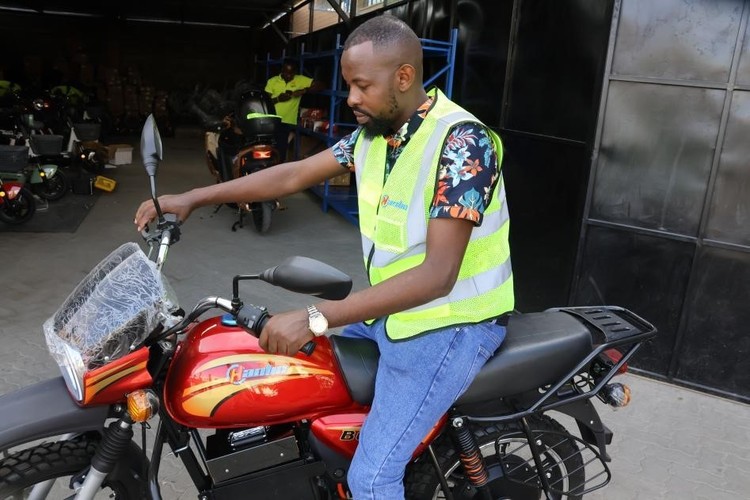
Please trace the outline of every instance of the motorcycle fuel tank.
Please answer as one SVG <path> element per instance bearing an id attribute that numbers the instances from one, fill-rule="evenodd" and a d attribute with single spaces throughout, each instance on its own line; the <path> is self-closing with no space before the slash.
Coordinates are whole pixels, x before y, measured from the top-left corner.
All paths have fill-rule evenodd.
<path id="1" fill-rule="evenodd" d="M 220 316 L 202 322 L 191 329 L 185 340 L 178 345 L 166 378 L 164 398 L 166 409 L 173 419 L 183 425 L 196 428 L 211 428 L 252 427 L 307 419 L 311 420 L 322 415 L 360 408 L 350 397 L 327 338 L 316 338 L 317 347 L 311 356 L 300 353 L 292 357 L 265 353 L 260 347 L 256 338 L 240 328 L 223 324 Z"/>

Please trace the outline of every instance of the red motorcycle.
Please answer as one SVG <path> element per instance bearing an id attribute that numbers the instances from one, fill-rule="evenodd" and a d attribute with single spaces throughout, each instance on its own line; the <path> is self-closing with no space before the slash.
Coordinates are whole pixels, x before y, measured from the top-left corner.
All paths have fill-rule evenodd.
<path id="1" fill-rule="evenodd" d="M 345 476 L 373 395 L 379 352 L 371 341 L 336 336 L 315 338 L 295 356 L 270 355 L 260 349 L 256 337 L 269 317 L 267 309 L 244 302 L 238 288 L 244 280 L 258 280 L 298 292 L 334 300 L 346 297 L 352 286 L 350 278 L 332 267 L 298 256 L 257 274 L 234 276 L 232 298 L 204 297 L 187 316 L 180 311 L 160 271 L 170 246 L 180 238 L 180 225 L 159 209 L 154 186 L 161 145 L 152 118 L 148 118 L 141 145 L 159 217 L 155 230 L 143 234 L 156 254 L 154 262 L 133 243 L 123 245 L 97 265 L 44 326 L 48 346 L 64 375 L 0 397 L 0 448 L 6 452 L 0 463 L 0 494 L 4 498 L 45 498 L 57 478 L 66 477 L 60 495 L 88 500 L 103 488 L 117 499 L 160 498 L 158 472 L 164 443 L 181 459 L 202 499 L 272 498 L 285 499 L 350 499 Z M 612 437 L 591 402 L 594 396 L 613 406 L 626 405 L 630 391 L 610 379 L 626 369 L 626 363 L 641 343 L 656 334 L 652 325 L 627 310 L 615 307 L 566 308 L 510 317 L 506 341 L 469 388 L 415 450 L 405 478 L 407 498 L 486 499 L 578 498 L 610 481 L 606 448 Z M 580 438 L 547 415 L 552 408 L 576 419 Z M 159 417 L 151 456 L 146 455 L 145 426 L 155 415 Z M 224 313 L 197 323 L 198 317 L 213 309 Z M 141 424 L 142 445 L 132 439 L 137 423 Z"/>

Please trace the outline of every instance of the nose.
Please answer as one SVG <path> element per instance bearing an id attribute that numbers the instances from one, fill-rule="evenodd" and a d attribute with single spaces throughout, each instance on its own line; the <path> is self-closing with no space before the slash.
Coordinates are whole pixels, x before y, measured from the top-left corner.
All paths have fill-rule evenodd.
<path id="1" fill-rule="evenodd" d="M 350 108 L 354 108 L 358 107 L 361 103 L 361 97 L 358 91 L 357 91 L 353 85 L 349 90 L 349 93 L 347 99 L 347 103 Z"/>

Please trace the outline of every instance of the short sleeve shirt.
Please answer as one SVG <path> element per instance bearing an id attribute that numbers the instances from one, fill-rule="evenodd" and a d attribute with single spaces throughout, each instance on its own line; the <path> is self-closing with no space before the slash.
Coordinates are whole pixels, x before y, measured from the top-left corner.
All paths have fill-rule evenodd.
<path id="1" fill-rule="evenodd" d="M 313 79 L 303 75 L 296 75 L 287 83 L 279 74 L 269 79 L 264 90 L 274 99 L 286 91 L 294 92 L 294 91 L 308 88 L 312 85 Z M 282 117 L 282 123 L 293 124 L 297 123 L 299 107 L 301 97 L 293 97 L 287 101 L 275 103 L 276 114 Z"/>
<path id="2" fill-rule="evenodd" d="M 440 161 L 439 171 L 430 213 L 430 218 L 450 218 L 471 220 L 477 226 L 481 225 L 484 213 L 490 202 L 490 198 L 499 177 L 496 152 L 491 139 L 484 125 L 478 122 L 466 122 L 454 126 L 446 139 Z M 433 104 L 433 97 L 427 100 L 398 131 L 384 137 L 389 145 L 386 160 L 386 173 L 390 172 L 401 152 L 423 121 Z M 352 171 L 356 168 L 354 164 L 354 146 L 362 129 L 361 127 L 338 141 L 332 148 L 333 154 L 342 166 Z"/>

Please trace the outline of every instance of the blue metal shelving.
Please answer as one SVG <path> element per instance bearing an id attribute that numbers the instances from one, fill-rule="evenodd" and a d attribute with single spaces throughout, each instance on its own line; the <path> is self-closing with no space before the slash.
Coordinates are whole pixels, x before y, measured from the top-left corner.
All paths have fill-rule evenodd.
<path id="1" fill-rule="evenodd" d="M 298 126 L 297 133 L 317 138 L 324 144 L 329 147 L 336 143 L 342 136 L 335 133 L 339 129 L 355 129 L 357 124 L 340 122 L 338 110 L 342 102 L 346 101 L 348 93 L 344 88 L 340 72 L 340 60 L 343 49 L 341 42 L 341 36 L 337 35 L 334 49 L 315 53 L 305 52 L 304 44 L 301 45 L 300 55 L 293 58 L 299 63 L 300 73 L 304 72 L 305 63 L 312 64 L 316 61 L 329 59 L 332 64 L 332 76 L 329 89 L 317 93 L 329 98 L 328 114 L 329 126 L 326 133 L 322 133 Z M 452 97 L 458 29 L 452 29 L 449 41 L 426 39 L 420 39 L 425 58 L 445 58 L 445 63 L 424 81 L 425 88 L 431 86 L 441 77 L 445 76 L 445 87 L 442 89 L 447 97 Z M 321 198 L 322 210 L 327 212 L 329 208 L 334 209 L 354 225 L 358 224 L 357 192 L 355 186 L 335 186 L 326 181 L 323 185 L 314 187 L 310 190 Z M 280 60 L 266 58 L 266 75 L 269 76 L 269 65 L 282 63 L 285 53 Z M 295 157 L 300 158 L 300 141 L 295 141 Z"/>

